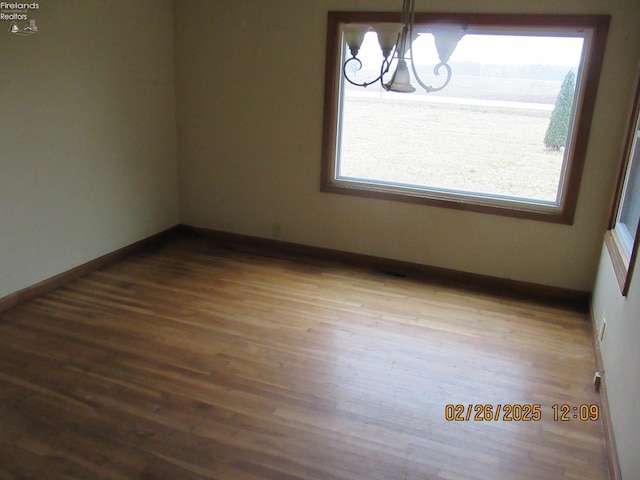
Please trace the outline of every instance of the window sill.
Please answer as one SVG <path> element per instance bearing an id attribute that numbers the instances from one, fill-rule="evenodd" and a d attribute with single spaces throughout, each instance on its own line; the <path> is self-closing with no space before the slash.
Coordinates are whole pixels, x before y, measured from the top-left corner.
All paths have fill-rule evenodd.
<path id="1" fill-rule="evenodd" d="M 446 191 L 428 190 L 390 186 L 382 184 L 376 185 L 366 182 L 335 180 L 322 183 L 321 191 L 328 193 L 333 193 L 392 201 L 410 203 L 489 214 L 561 224 L 571 224 L 573 219 L 567 216 L 563 208 L 553 203 L 525 201 L 518 198 L 504 197 L 490 195 L 482 196 L 475 194 L 464 195 L 464 192 L 450 193 Z"/>
<path id="2" fill-rule="evenodd" d="M 616 230 L 610 230 L 605 233 L 605 238 L 604 240 L 612 262 L 613 267 L 622 295 L 626 296 L 628 291 L 629 283 L 629 273 L 630 259 L 623 247 L 620 239 L 615 231 Z"/>

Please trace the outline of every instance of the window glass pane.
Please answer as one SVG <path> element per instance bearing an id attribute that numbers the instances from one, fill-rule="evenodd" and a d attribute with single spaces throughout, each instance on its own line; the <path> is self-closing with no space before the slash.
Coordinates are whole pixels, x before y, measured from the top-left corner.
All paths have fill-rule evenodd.
<path id="1" fill-rule="evenodd" d="M 412 94 L 385 92 L 378 82 L 364 89 L 343 82 L 341 130 L 335 178 L 340 179 L 406 186 L 410 188 L 477 195 L 552 205 L 559 203 L 573 124 L 575 94 L 579 80 L 584 37 L 568 36 L 466 34 L 459 43 L 449 62 L 453 70 L 452 81 L 443 91 L 427 94 L 412 80 L 418 91 Z M 443 80 L 432 73 L 433 65 L 438 63 L 432 35 L 423 33 L 414 43 L 413 57 L 420 75 L 427 85 L 439 86 Z M 364 68 L 347 72 L 358 82 L 369 81 L 379 75 L 381 55 L 375 33 L 369 32 L 358 55 Z"/>
<path id="2" fill-rule="evenodd" d="M 640 168 L 638 165 L 640 162 L 640 147 L 638 143 L 639 136 L 637 132 L 636 134 L 629 165 L 628 175 L 626 180 L 618 222 L 624 225 L 627 232 L 626 241 L 629 254 L 633 245 L 633 241 L 637 232 L 640 216 Z"/>

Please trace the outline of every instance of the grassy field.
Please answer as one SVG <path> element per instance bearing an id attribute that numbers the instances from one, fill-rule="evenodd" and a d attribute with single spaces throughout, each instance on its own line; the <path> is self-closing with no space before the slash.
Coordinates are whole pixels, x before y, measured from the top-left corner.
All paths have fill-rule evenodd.
<path id="1" fill-rule="evenodd" d="M 549 123 L 550 111 L 499 106 L 491 104 L 478 106 L 391 99 L 373 94 L 369 96 L 349 96 L 345 104 L 340 174 L 349 177 L 372 178 L 393 182 L 428 185 L 433 187 L 528 198 L 554 202 L 562 168 L 564 151 L 550 151 L 544 146 L 543 139 Z M 499 94 L 493 99 L 501 99 Z"/>

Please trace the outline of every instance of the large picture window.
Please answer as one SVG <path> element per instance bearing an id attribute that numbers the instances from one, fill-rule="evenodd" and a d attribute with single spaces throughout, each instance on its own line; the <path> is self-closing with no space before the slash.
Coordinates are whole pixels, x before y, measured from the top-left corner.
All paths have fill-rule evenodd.
<path id="1" fill-rule="evenodd" d="M 416 13 L 415 21 L 419 34 L 413 43 L 411 59 L 423 81 L 437 85 L 443 82 L 432 70 L 438 59 L 431 30 L 434 24 L 454 24 L 464 26 L 465 32 L 449 60 L 453 75 L 446 88 L 437 92 L 396 93 L 387 91 L 379 81 L 360 88 L 345 80 L 343 69 L 355 83 L 366 83 L 380 74 L 381 55 L 376 32 L 367 32 L 358 54 L 359 62 L 345 62 L 351 55 L 345 36 L 353 25 L 397 21 L 393 13 L 329 12 L 322 182 L 322 191 L 426 204 L 566 223 L 573 222 L 609 18 L 605 16 L 481 15 Z"/>
<path id="2" fill-rule="evenodd" d="M 627 295 L 640 241 L 640 180 L 640 66 L 638 72 L 634 100 L 629 119 L 623 154 L 612 216 L 610 223 L 610 228 L 605 237 L 605 242 L 613 262 L 615 272 L 623 295 Z"/>

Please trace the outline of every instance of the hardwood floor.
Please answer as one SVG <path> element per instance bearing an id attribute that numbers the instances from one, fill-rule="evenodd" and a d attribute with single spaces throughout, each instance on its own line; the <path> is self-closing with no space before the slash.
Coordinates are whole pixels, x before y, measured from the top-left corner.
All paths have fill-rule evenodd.
<path id="1" fill-rule="evenodd" d="M 320 261 L 271 257 L 219 247 L 196 239 L 177 239 L 153 251 L 135 255 L 0 315 L 0 479 L 262 479 L 431 480 L 608 479 L 601 421 L 580 421 L 580 406 L 600 403 L 591 383 L 594 367 L 591 332 L 586 314 L 378 274 Z M 540 405 L 539 421 L 504 421 L 506 405 Z M 446 421 L 448 403 L 472 407 L 470 421 Z M 476 405 L 502 408 L 498 421 L 473 421 Z M 568 421 L 554 421 L 553 404 L 576 406 Z"/>

